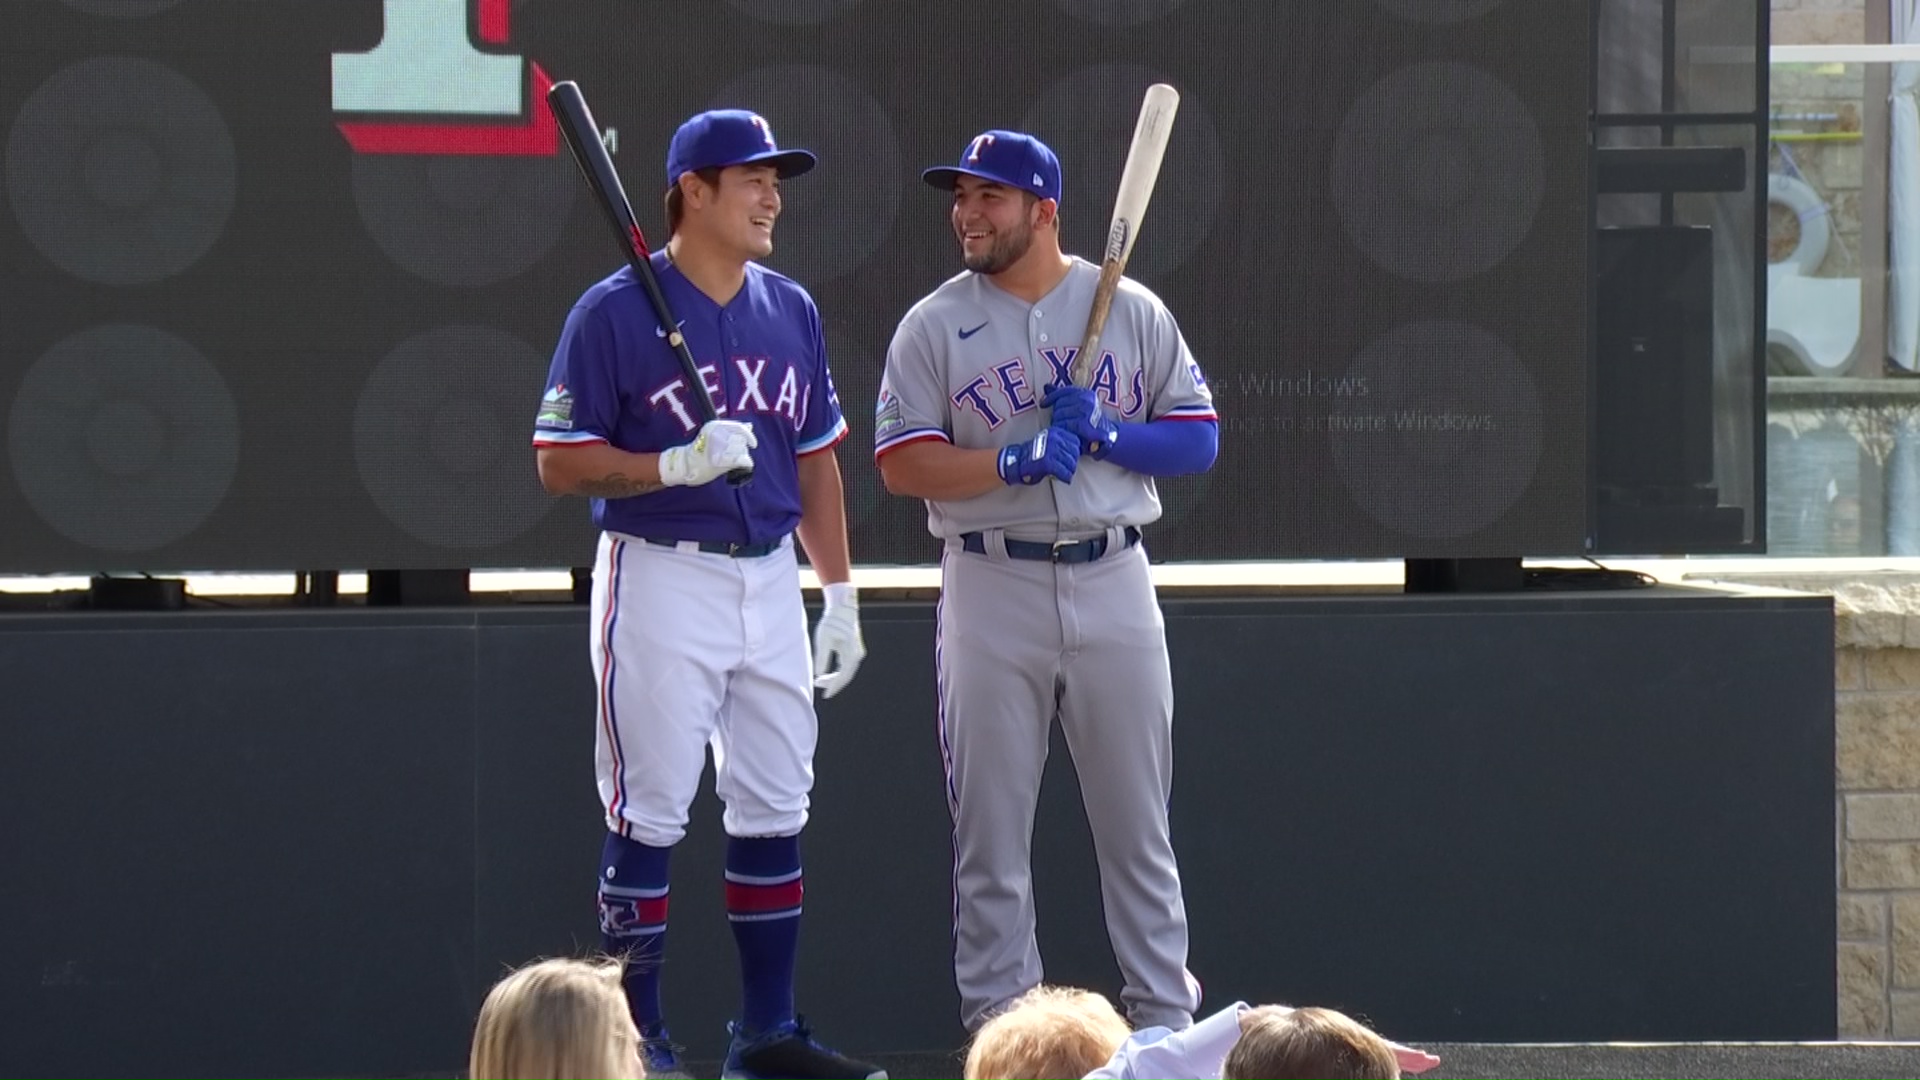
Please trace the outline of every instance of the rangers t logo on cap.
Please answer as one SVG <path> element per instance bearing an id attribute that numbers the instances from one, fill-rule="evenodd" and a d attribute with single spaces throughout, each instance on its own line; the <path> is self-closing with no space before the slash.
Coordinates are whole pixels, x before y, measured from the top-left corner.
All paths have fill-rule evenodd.
<path id="1" fill-rule="evenodd" d="M 1062 193 L 1060 164 L 1054 152 L 1038 139 L 1025 133 L 996 129 L 976 135 L 968 144 L 956 166 L 941 166 L 924 170 L 923 180 L 935 187 L 950 191 L 960 175 L 968 175 L 1023 190 L 1030 190 L 1042 198 L 1060 200 Z"/>

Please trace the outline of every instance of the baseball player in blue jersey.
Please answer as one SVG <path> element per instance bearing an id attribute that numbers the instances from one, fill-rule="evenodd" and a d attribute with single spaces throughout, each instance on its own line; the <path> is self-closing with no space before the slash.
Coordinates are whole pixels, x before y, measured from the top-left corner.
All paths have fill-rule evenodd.
<path id="1" fill-rule="evenodd" d="M 608 829 L 597 883 L 604 948 L 628 959 L 624 982 L 649 1076 L 683 1075 L 662 1016 L 660 980 L 667 924 L 670 853 L 681 837 L 710 746 L 726 834 L 726 905 L 738 948 L 744 998 L 722 1077 L 875 1077 L 884 1072 L 821 1047 L 794 1014 L 793 981 L 803 892 L 799 835 L 807 820 L 817 732 L 812 690 L 832 696 L 850 681 L 864 655 L 850 565 L 842 482 L 834 448 L 846 431 L 828 366 L 819 314 L 804 288 L 754 262 L 772 252 L 772 229 L 781 209 L 780 181 L 813 168 L 811 152 L 779 148 L 766 121 L 749 111 L 719 110 L 697 115 L 678 128 L 667 163 L 669 242 L 651 260 L 705 385 L 689 386 L 630 267 L 590 287 L 569 312 L 554 356 L 533 439 L 542 483 L 550 492 L 588 496 L 600 537 L 593 577 L 591 657 L 597 692 L 596 774 Z M 810 649 L 792 538 L 797 537 L 824 586 L 825 608 Z M 738 488 L 716 480 L 735 468 L 752 468 L 752 482 Z M 696 394 L 709 394 L 718 418 L 701 424 Z"/>
<path id="2" fill-rule="evenodd" d="M 930 530 L 945 541 L 936 641 L 940 726 L 955 844 L 955 967 L 964 1024 L 975 1030 L 997 1010 L 1042 982 L 1031 887 L 1030 838 L 1051 723 L 1059 718 L 1074 760 L 1096 849 L 1109 936 L 1126 983 L 1121 998 L 1135 1027 L 1186 1028 L 1200 1002 L 1200 987 L 1186 969 L 1189 933 L 1170 831 L 1172 685 L 1165 636 L 1140 533 L 1162 513 L 1153 478 L 1205 471 L 1215 459 L 1218 426 L 1209 390 L 1171 314 L 1152 292 L 1125 278 L 1115 295 L 1089 388 L 1074 388 L 1069 379 L 1100 268 L 1060 252 L 1058 233 L 1061 169 L 1053 152 L 1031 135 L 995 129 L 973 138 L 955 166 L 928 169 L 925 180 L 952 193 L 950 217 L 966 269 L 921 300 L 902 319 L 889 349 L 876 414 L 876 456 L 889 491 L 926 500 Z"/>

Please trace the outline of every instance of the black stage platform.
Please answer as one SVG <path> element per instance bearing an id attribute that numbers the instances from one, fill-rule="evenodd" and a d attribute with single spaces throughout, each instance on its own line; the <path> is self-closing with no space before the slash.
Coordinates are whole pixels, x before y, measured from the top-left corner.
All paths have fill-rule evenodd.
<path id="1" fill-rule="evenodd" d="M 1336 1006 L 1409 1043 L 1832 1040 L 1835 1030 L 1832 612 L 1828 599 L 1662 588 L 1619 593 L 1166 599 L 1179 705 L 1174 821 L 1193 928 L 1192 966 L 1216 1006 L 1238 998 Z M 477 1002 L 505 966 L 594 944 L 593 870 L 601 833 L 592 786 L 592 704 L 584 608 L 523 606 L 0 616 L 0 795 L 7 887 L 0 891 L 0 1074 L 439 1075 L 461 1068 Z M 936 1052 L 961 1042 L 949 969 L 949 844 L 933 710 L 931 604 L 869 602 L 864 618 L 872 656 L 851 689 L 822 708 L 800 999 L 828 1041 L 870 1054 Z M 668 995 L 676 1036 L 697 1060 L 718 1057 L 737 982 L 722 905 L 717 804 L 704 793 L 676 862 Z M 1913 1075 L 1907 1050 L 1542 1050 L 1461 1046 L 1445 1075 Z M 1050 979 L 1114 991 L 1090 851 L 1064 749 L 1057 744 L 1036 835 L 1038 905 Z"/>

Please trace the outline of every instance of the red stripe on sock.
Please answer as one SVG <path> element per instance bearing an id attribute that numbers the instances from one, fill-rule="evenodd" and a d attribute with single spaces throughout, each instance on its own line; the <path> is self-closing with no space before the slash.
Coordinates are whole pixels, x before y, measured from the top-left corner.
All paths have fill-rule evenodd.
<path id="1" fill-rule="evenodd" d="M 730 881 L 726 883 L 726 908 L 731 913 L 750 914 L 784 910 L 801 906 L 803 894 L 803 880 L 797 878 L 790 882 L 769 886 L 741 884 Z"/>

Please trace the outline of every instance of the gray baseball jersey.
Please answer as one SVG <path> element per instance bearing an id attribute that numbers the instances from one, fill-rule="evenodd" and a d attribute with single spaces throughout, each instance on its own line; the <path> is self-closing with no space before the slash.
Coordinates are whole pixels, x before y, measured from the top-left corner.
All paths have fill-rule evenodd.
<path id="1" fill-rule="evenodd" d="M 911 308 L 899 325 L 889 351 L 876 414 L 876 455 L 921 439 L 942 439 L 964 448 L 998 448 L 1033 436 L 1049 422 L 1038 402 L 1050 384 L 1068 381 L 1099 277 L 1099 267 L 1077 257 L 1061 284 L 1032 306 L 968 271 L 952 278 Z M 1049 540 L 1086 538 L 1111 525 L 1143 526 L 1159 519 L 1161 508 L 1153 478 L 1083 457 L 1072 483 L 1012 486 L 964 501 L 929 503 L 929 528 L 948 540 L 970 531 L 1000 527 L 1017 539 Z M 1113 300 L 1090 387 L 1121 421 L 1141 422 L 1174 416 L 1208 420 L 1215 416 L 1210 391 L 1170 312 L 1150 290 L 1124 277 Z"/>
<path id="2" fill-rule="evenodd" d="M 1136 1026 L 1186 1027 L 1200 1003 L 1199 985 L 1187 971 L 1188 929 L 1167 815 L 1172 778 L 1172 687 L 1162 619 L 1142 546 L 1128 544 L 1127 526 L 1147 526 L 1162 512 L 1152 478 L 1083 456 L 1072 482 L 1003 487 L 966 500 L 929 502 L 929 529 L 946 540 L 936 642 L 941 746 L 954 825 L 955 971 L 965 1025 L 970 1029 L 1043 980 L 1031 879 L 1030 840 L 1051 725 L 1057 715 L 1072 753 L 1097 854 L 1109 937 L 1125 982 L 1121 999 Z M 1048 385 L 1067 380 L 1092 302 L 1099 268 L 1077 258 L 1062 283 L 1032 306 L 969 272 L 951 279 L 910 310 L 895 333 L 877 406 L 876 455 L 928 438 L 967 448 L 994 448 L 1030 437 L 1048 423 L 1039 401 Z M 1093 379 L 1094 391 L 1123 422 L 1215 418 L 1210 393 L 1170 313 L 1148 289 L 1124 279 L 1113 301 Z M 1076 540 L 1105 535 L 1103 557 L 1079 564 L 1013 558 L 1006 540 Z M 966 551 L 961 536 L 981 532 L 980 552 Z"/>

